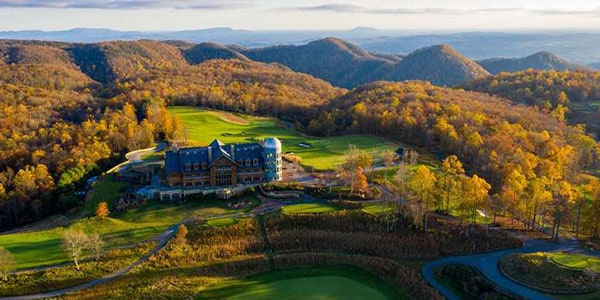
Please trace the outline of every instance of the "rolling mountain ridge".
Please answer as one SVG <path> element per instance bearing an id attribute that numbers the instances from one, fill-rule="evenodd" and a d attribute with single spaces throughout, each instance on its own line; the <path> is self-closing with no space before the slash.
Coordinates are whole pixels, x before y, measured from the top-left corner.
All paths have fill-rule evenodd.
<path id="1" fill-rule="evenodd" d="M 572 63 L 552 53 L 546 51 L 542 51 L 523 58 L 492 58 L 478 61 L 478 63 L 491 73 L 493 74 L 497 74 L 501 72 L 516 72 L 528 69 L 543 70 L 547 70 L 552 69 L 560 71 L 565 70 L 586 70 L 590 69 L 589 67 Z"/>

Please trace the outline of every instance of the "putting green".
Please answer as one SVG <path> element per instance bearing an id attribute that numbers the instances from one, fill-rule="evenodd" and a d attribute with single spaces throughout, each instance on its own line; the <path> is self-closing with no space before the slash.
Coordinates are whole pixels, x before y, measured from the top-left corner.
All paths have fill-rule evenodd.
<path id="1" fill-rule="evenodd" d="M 283 212 L 287 214 L 314 214 L 325 213 L 337 210 L 337 207 L 328 204 L 318 203 L 303 203 L 301 204 L 295 204 L 282 207 Z"/>
<path id="2" fill-rule="evenodd" d="M 332 266 L 334 267 L 305 268 L 282 270 L 255 275 L 245 280 L 236 280 L 228 281 L 203 291 L 200 297 L 201 299 L 218 298 L 235 300 L 274 299 L 299 300 L 367 299 L 372 300 L 403 299 L 407 297 L 392 287 L 364 270 L 349 266 Z"/>
<path id="3" fill-rule="evenodd" d="M 559 265 L 569 268 L 577 270 L 582 270 L 587 268 L 591 268 L 598 273 L 600 270 L 600 259 L 595 257 L 580 254 L 566 253 L 553 253 L 548 255 L 553 262 Z"/>
<path id="4" fill-rule="evenodd" d="M 286 299 L 290 300 L 295 299 L 302 300 L 315 299 L 357 299 L 384 300 L 388 299 L 383 293 L 375 289 L 348 278 L 337 276 L 317 276 L 313 277 L 288 279 L 268 283 L 254 282 L 254 286 L 249 290 L 239 294 L 229 297 L 230 300 L 273 299 Z"/>

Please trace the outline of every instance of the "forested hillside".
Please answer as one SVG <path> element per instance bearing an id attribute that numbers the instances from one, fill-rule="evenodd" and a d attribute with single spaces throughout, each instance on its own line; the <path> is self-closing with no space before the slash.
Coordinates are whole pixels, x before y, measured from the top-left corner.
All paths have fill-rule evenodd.
<path id="1" fill-rule="evenodd" d="M 351 88 L 362 84 L 379 80 L 391 80 L 395 81 L 410 80 L 427 80 L 439 85 L 453 85 L 477 78 L 490 75 L 481 66 L 450 47 L 446 45 L 428 47 L 417 50 L 405 57 L 370 53 L 360 47 L 336 38 L 328 38 L 297 46 L 281 46 L 240 50 L 244 55 L 253 60 L 267 62 L 277 62 L 285 65 L 296 71 L 307 73 L 328 81 L 337 86 Z"/>
<path id="2" fill-rule="evenodd" d="M 425 146 L 443 155 L 456 154 L 476 173 L 492 183 L 492 193 L 500 195 L 506 205 L 514 205 L 510 201 L 514 180 L 541 181 L 547 189 L 561 182 L 571 182 L 581 170 L 595 163 L 596 142 L 580 129 L 562 123 L 563 111 L 554 109 L 549 113 L 532 106 L 514 105 L 505 99 L 484 94 L 434 86 L 429 83 L 416 81 L 401 83 L 379 82 L 361 86 L 349 92 L 309 75 L 297 73 L 279 64 L 266 64 L 245 59 L 213 59 L 197 63 L 204 59 L 199 53 L 192 54 L 198 62 L 190 62 L 192 45 L 151 41 L 74 44 L 5 41 L 0 44 L 0 123 L 0 227 L 6 228 L 31 222 L 55 211 L 66 210 L 77 204 L 73 192 L 87 175 L 111 165 L 110 159 L 120 160 L 123 152 L 152 145 L 155 138 L 184 143 L 185 133 L 179 120 L 170 116 L 164 106 L 181 104 L 211 107 L 254 114 L 275 116 L 294 122 L 299 129 L 315 135 L 332 135 L 346 133 L 374 134 Z M 527 96 L 527 87 L 535 97 L 523 98 L 522 102 L 557 99 L 552 104 L 564 103 L 562 92 L 573 102 L 592 101 L 598 93 L 598 74 L 583 72 L 528 72 L 512 75 L 502 74 L 495 77 L 498 90 Z M 420 70 L 434 70 L 434 64 L 454 55 L 452 49 L 442 46 L 428 49 L 403 59 Z M 486 90 L 488 80 L 480 80 L 468 85 L 474 89 Z M 357 57 L 370 56 L 346 44 L 347 50 Z M 470 66 L 471 62 L 458 59 L 452 62 L 456 66 Z M 543 82 L 550 95 L 533 89 Z M 428 57 L 436 57 L 441 60 L 427 61 Z M 395 58 L 377 58 L 391 61 Z"/>
<path id="3" fill-rule="evenodd" d="M 503 72 L 514 72 L 523 71 L 528 69 L 541 70 L 555 70 L 559 71 L 566 70 L 589 70 L 589 67 L 572 63 L 552 53 L 543 51 L 521 58 L 492 58 L 478 61 L 478 63 L 484 67 L 488 71 L 493 74 L 497 74 Z"/>
<path id="4" fill-rule="evenodd" d="M 438 45 L 417 50 L 410 54 L 394 66 L 390 73 L 385 75 L 382 79 L 395 81 L 406 80 L 427 80 L 434 84 L 441 85 L 451 86 L 474 79 L 487 77 L 491 74 L 475 62 L 464 56 L 448 45 Z"/>
<path id="5" fill-rule="evenodd" d="M 185 139 L 179 120 L 170 117 L 165 108 L 166 103 L 188 103 L 256 113 L 279 115 L 294 120 L 300 117 L 309 118 L 310 114 L 301 112 L 316 112 L 316 105 L 341 94 L 344 90 L 333 88 L 330 84 L 307 75 L 295 73 L 282 66 L 235 60 L 214 60 L 195 66 L 188 64 L 179 48 L 165 43 L 151 41 L 78 44 L 2 41 L 0 45 L 0 210 L 0 229 L 28 223 L 56 211 L 68 210 L 77 203 L 72 191 L 80 186 L 85 176 L 113 164 L 126 151 L 150 146 L 157 137 L 177 141 Z"/>
<path id="6" fill-rule="evenodd" d="M 483 92 L 508 98 L 517 103 L 523 103 L 537 107 L 543 112 L 555 114 L 561 118 L 565 115 L 570 124 L 585 124 L 590 132 L 598 133 L 600 122 L 600 116 L 598 112 L 600 97 L 600 72 L 582 71 L 543 71 L 527 70 L 522 72 L 510 73 L 502 73 L 491 77 L 475 80 L 464 85 L 466 89 Z"/>
<path id="7" fill-rule="evenodd" d="M 360 87 L 330 103 L 319 119 L 311 122 L 308 130 L 314 134 L 326 131 L 330 134 L 353 133 L 363 133 L 376 134 L 413 142 L 447 153 L 454 153 L 471 167 L 471 171 L 482 176 L 492 184 L 492 193 L 509 193 L 515 176 L 528 181 L 543 180 L 546 186 L 552 186 L 555 182 L 572 180 L 585 166 L 592 164 L 592 155 L 596 148 L 596 142 L 579 129 L 568 126 L 551 116 L 540 113 L 532 107 L 512 105 L 503 99 L 482 94 L 439 87 L 423 82 L 394 83 L 378 82 Z M 504 199 L 507 206 L 510 199 Z"/>

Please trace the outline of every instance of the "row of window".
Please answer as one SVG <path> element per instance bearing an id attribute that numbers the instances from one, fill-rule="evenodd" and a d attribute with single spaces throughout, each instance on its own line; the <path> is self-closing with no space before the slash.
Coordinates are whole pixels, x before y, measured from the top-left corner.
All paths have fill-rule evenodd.
<path id="1" fill-rule="evenodd" d="M 192 169 L 196 171 L 202 169 L 207 169 L 207 163 L 205 162 L 200 163 L 196 163 L 190 164 L 192 163 L 185 164 L 185 170 L 187 171 L 191 171 Z"/>
<path id="2" fill-rule="evenodd" d="M 184 176 L 185 179 L 198 178 L 196 179 L 201 178 L 208 178 L 209 175 L 207 174 L 191 174 L 188 173 L 184 174 Z"/>
<path id="3" fill-rule="evenodd" d="M 195 180 L 193 181 L 184 181 L 183 184 L 184 187 L 203 186 L 210 186 L 210 180 Z M 224 174 L 220 176 L 217 176 L 216 181 L 216 186 L 221 186 L 232 185 L 232 180 L 231 176 L 227 176 Z M 237 183 L 249 183 L 262 181 L 260 176 L 237 176 Z"/>
<path id="4" fill-rule="evenodd" d="M 253 165 L 254 166 L 258 166 L 259 164 L 259 159 L 255 158 L 251 160 L 250 159 L 242 160 L 241 159 L 237 161 L 238 165 L 243 166 L 249 166 Z"/>
<path id="5" fill-rule="evenodd" d="M 188 163 L 184 165 L 185 171 L 192 171 L 192 170 L 196 171 L 202 169 L 207 169 L 207 166 L 208 167 L 206 162 L 201 162 L 203 163 Z M 255 158 L 254 159 L 238 160 L 237 163 L 241 166 L 258 166 L 259 164 L 259 159 Z"/>

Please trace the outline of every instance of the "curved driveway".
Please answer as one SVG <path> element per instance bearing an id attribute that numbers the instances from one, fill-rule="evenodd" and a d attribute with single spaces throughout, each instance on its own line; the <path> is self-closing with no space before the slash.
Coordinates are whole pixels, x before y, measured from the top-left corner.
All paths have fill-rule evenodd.
<path id="1" fill-rule="evenodd" d="M 527 240 L 524 246 L 520 248 L 491 252 L 482 254 L 461 256 L 453 256 L 439 259 L 431 262 L 424 266 L 422 272 L 423 278 L 449 300 L 458 300 L 460 298 L 442 284 L 436 281 L 435 276 L 435 269 L 439 266 L 450 264 L 465 264 L 477 268 L 479 271 L 499 288 L 506 291 L 511 294 L 515 294 L 527 299 L 543 300 L 551 298 L 544 294 L 515 282 L 509 279 L 502 274 L 498 267 L 498 261 L 504 256 L 512 254 L 543 252 L 575 252 L 579 251 L 577 241 L 571 240 L 565 240 L 558 244 L 539 240 Z"/>

